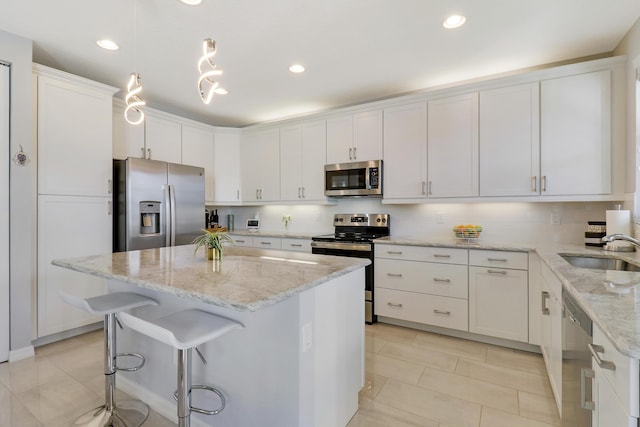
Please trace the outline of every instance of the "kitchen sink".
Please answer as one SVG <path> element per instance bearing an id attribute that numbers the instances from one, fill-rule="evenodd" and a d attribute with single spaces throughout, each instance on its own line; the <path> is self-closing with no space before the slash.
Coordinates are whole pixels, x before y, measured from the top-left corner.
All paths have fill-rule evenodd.
<path id="1" fill-rule="evenodd" d="M 605 258 L 583 255 L 578 255 L 560 254 L 560 256 L 573 266 L 583 268 L 606 270 L 629 271 L 636 272 L 640 272 L 640 266 L 628 262 L 620 259 L 612 258 Z"/>

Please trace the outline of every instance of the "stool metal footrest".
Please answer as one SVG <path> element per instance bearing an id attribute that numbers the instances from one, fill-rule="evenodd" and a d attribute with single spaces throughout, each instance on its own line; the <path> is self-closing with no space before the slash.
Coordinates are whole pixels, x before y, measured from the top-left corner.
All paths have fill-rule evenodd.
<path id="1" fill-rule="evenodd" d="M 190 405 L 190 410 L 194 412 L 206 415 L 216 415 L 223 411 L 226 405 L 226 401 L 224 396 L 222 392 L 215 388 L 205 385 L 191 385 L 191 391 L 195 389 L 208 391 L 214 393 L 219 397 L 221 402 L 221 406 L 217 409 L 213 410 L 208 410 L 191 406 Z M 174 394 L 174 400 L 178 401 L 178 390 Z"/>
<path id="2" fill-rule="evenodd" d="M 122 371 L 133 372 L 138 370 L 144 366 L 146 360 L 144 356 L 138 353 L 117 353 L 116 356 L 116 364 L 115 369 L 118 371 Z M 136 366 L 126 368 L 122 368 L 118 366 L 117 365 L 117 357 L 132 357 L 136 358 L 140 360 L 140 364 Z"/>

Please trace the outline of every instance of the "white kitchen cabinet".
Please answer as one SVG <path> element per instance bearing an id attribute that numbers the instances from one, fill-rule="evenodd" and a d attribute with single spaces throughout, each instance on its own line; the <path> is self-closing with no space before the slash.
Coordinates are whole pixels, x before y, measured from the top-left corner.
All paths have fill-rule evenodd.
<path id="1" fill-rule="evenodd" d="M 242 247 L 253 247 L 253 236 L 240 235 L 236 235 L 230 234 L 231 239 L 232 238 L 233 242 L 233 246 Z"/>
<path id="2" fill-rule="evenodd" d="M 0 144 L 5 148 L 0 155 L 0 363 L 8 361 L 10 350 L 10 313 L 9 300 L 10 296 L 9 281 L 9 270 L 10 250 L 9 235 L 10 201 L 9 194 L 10 188 L 9 175 L 10 162 L 9 158 L 10 134 L 10 67 L 0 64 Z"/>
<path id="3" fill-rule="evenodd" d="M 537 195 L 539 191 L 538 175 L 540 170 L 539 89 L 539 82 L 532 83 L 479 92 L 479 150 L 480 196 L 524 196 Z"/>
<path id="4" fill-rule="evenodd" d="M 540 94 L 541 159 L 540 186 L 542 195 L 594 195 L 611 193 L 611 70 L 598 71 L 541 81 Z"/>
<path id="5" fill-rule="evenodd" d="M 37 334 L 39 338 L 96 322 L 103 321 L 101 317 L 91 316 L 87 312 L 71 307 L 60 299 L 59 292 L 63 291 L 84 298 L 106 293 L 106 284 L 105 279 L 94 277 L 53 266 L 50 262 L 55 259 L 110 253 L 112 249 L 112 232 L 111 199 L 102 197 L 92 197 L 40 195 L 38 199 L 38 228 L 37 317 Z"/>
<path id="6" fill-rule="evenodd" d="M 127 122 L 124 117 L 124 103 L 118 99 L 113 99 L 113 159 L 126 159 L 129 157 L 140 158 L 144 158 L 145 154 L 145 127 L 144 122 L 137 125 L 133 125 Z"/>
<path id="7" fill-rule="evenodd" d="M 437 198 L 454 197 L 472 197 L 478 195 L 478 93 L 472 93 L 435 100 L 428 102 L 428 119 L 427 123 L 428 135 L 427 156 L 428 160 L 427 171 L 428 178 L 427 191 L 429 197 Z"/>
<path id="8" fill-rule="evenodd" d="M 279 128 L 254 131 L 243 134 L 241 149 L 243 202 L 263 202 L 278 201 L 280 197 L 280 166 L 279 143 Z"/>
<path id="9" fill-rule="evenodd" d="M 383 159 L 383 117 L 382 110 L 375 109 L 327 119 L 326 123 L 327 149 L 326 159 L 328 164 L 375 160 Z"/>
<path id="10" fill-rule="evenodd" d="M 410 199 L 426 199 L 427 171 L 427 102 L 418 102 L 410 104 L 386 108 L 384 112 L 384 183 L 383 196 L 385 200 Z"/>
<path id="11" fill-rule="evenodd" d="M 215 132 L 214 141 L 214 160 L 213 173 L 214 177 L 213 188 L 213 202 L 219 204 L 237 204 L 241 202 L 241 171 L 240 144 L 240 131 L 233 129 L 216 128 Z"/>
<path id="12" fill-rule="evenodd" d="M 91 196 L 109 196 L 112 189 L 112 96 L 117 89 L 40 66 L 36 68 L 37 88 L 38 194 L 76 195 Z"/>
<path id="13" fill-rule="evenodd" d="M 279 249 L 291 251 L 311 253 L 311 239 L 295 238 L 282 238 L 269 236 L 255 235 L 251 236 L 243 235 L 236 235 L 230 234 L 234 246 L 243 247 L 253 247 L 265 249 Z"/>
<path id="14" fill-rule="evenodd" d="M 312 250 L 311 245 L 311 239 L 289 238 L 281 238 L 281 249 L 286 250 L 301 252 L 311 253 Z"/>
<path id="15" fill-rule="evenodd" d="M 562 325 L 562 285 L 560 281 L 550 269 L 544 263 L 540 263 L 541 280 L 542 288 L 542 300 L 541 309 L 542 315 L 541 338 L 541 348 L 551 387 L 555 398 L 559 413 L 562 414 L 562 350 L 563 346 Z"/>
<path id="16" fill-rule="evenodd" d="M 592 396 L 595 407 L 592 414 L 592 427 L 638 427 L 638 419 L 628 414 L 623 405 L 617 397 L 614 388 L 606 379 L 604 373 L 605 371 L 594 363 L 593 370 L 593 379 Z"/>
<path id="17" fill-rule="evenodd" d="M 322 120 L 280 128 L 280 163 L 281 167 L 280 186 L 280 195 L 282 201 L 320 201 L 325 200 L 324 191 L 324 166 L 326 162 L 326 122 Z"/>
<path id="18" fill-rule="evenodd" d="M 163 161 L 173 163 L 182 163 L 181 136 L 182 138 L 181 124 L 178 120 L 157 112 L 148 111 L 145 118 L 145 145 L 144 149 L 145 153 L 145 158 L 153 160 Z"/>
<path id="19" fill-rule="evenodd" d="M 256 248 L 267 249 L 277 249 L 275 250 L 281 249 L 282 245 L 282 239 L 277 237 L 261 236 L 253 236 L 253 241 L 252 246 Z"/>
<path id="20" fill-rule="evenodd" d="M 204 168 L 205 180 L 205 203 L 213 203 L 214 199 L 214 131 L 213 127 L 190 125 L 183 124 L 181 127 L 181 147 L 182 151 L 181 154 L 182 164 L 201 167 Z"/>

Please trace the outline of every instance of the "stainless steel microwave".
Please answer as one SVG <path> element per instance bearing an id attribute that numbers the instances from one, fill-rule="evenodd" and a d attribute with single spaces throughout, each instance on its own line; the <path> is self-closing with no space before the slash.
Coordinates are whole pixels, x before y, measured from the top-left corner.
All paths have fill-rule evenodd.
<path id="1" fill-rule="evenodd" d="M 381 197 L 383 188 L 382 182 L 383 170 L 383 163 L 382 160 L 370 161 L 325 165 L 325 195 L 335 197 L 358 196 L 366 196 Z"/>

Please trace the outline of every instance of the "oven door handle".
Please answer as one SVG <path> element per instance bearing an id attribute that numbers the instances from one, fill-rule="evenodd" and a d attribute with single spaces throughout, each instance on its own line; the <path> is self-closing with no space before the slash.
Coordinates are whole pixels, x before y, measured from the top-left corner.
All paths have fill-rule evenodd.
<path id="1" fill-rule="evenodd" d="M 326 242 L 318 242 L 312 241 L 311 246 L 312 248 L 325 249 L 341 250 L 350 251 L 361 251 L 366 252 L 372 250 L 371 244 L 367 243 L 348 243 Z"/>

